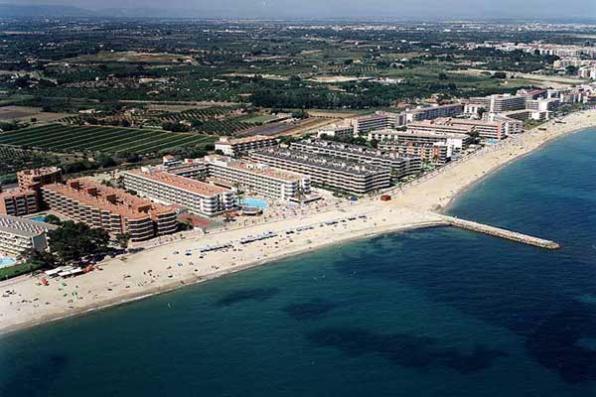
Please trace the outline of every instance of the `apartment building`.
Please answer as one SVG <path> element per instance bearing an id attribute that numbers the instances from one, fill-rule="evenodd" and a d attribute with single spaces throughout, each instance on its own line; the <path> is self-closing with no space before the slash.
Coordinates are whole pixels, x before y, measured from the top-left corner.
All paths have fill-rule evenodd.
<path id="1" fill-rule="evenodd" d="M 405 119 L 403 114 L 402 114 L 379 111 L 371 115 L 357 117 L 353 122 L 353 131 L 354 135 L 363 134 L 370 131 L 379 129 L 392 128 L 405 124 Z"/>
<path id="2" fill-rule="evenodd" d="M 492 121 L 488 120 L 460 119 L 435 119 L 435 124 L 440 127 L 445 126 L 471 128 L 471 134 L 476 134 L 483 140 L 500 140 L 506 138 L 508 134 L 509 126 L 514 122 L 496 120 Z"/>
<path id="3" fill-rule="evenodd" d="M 155 204 L 150 201 L 127 193 L 122 190 L 104 186 L 91 179 L 85 178 L 68 180 L 66 184 L 52 184 L 41 187 L 42 198 L 52 210 L 78 222 L 83 222 L 93 228 L 102 228 L 112 235 L 129 233 L 133 242 L 148 240 L 156 236 L 172 233 L 177 230 L 177 212 L 173 207 Z"/>
<path id="4" fill-rule="evenodd" d="M 377 167 L 384 167 L 389 168 L 392 172 L 392 178 L 399 179 L 421 172 L 422 160 L 416 156 L 407 157 L 401 156 L 395 152 L 387 153 L 377 149 L 362 146 L 330 141 L 318 140 L 303 140 L 303 141 L 292 143 L 291 149 L 297 151 L 309 154 L 329 156 L 358 163 L 371 165 Z"/>
<path id="5" fill-rule="evenodd" d="M 327 156 L 313 154 L 290 149 L 270 148 L 264 150 L 252 152 L 250 156 L 256 161 L 278 168 L 310 176 L 312 183 L 324 188 L 357 194 L 363 194 L 391 186 L 391 170 L 386 167 L 377 167 L 348 160 Z"/>
<path id="6" fill-rule="evenodd" d="M 587 79 L 596 80 L 596 66 L 583 66 L 579 68 L 578 72 L 578 76 L 583 79 Z"/>
<path id="7" fill-rule="evenodd" d="M 409 124 L 408 129 L 414 131 L 418 131 L 444 133 L 464 133 L 470 135 L 478 135 L 481 140 L 500 140 L 506 138 L 509 132 L 518 131 L 521 127 L 518 122 L 511 119 L 506 120 L 495 118 L 493 120 L 485 119 L 480 120 L 472 119 L 446 118 L 438 118 L 440 119 Z"/>
<path id="8" fill-rule="evenodd" d="M 372 131 L 368 135 L 369 140 L 376 140 L 381 143 L 388 141 L 396 143 L 413 143 L 419 145 L 439 143 L 443 143 L 447 145 L 447 157 L 450 158 L 455 154 L 465 149 L 472 141 L 472 137 L 466 132 L 470 129 L 465 127 L 455 129 L 459 133 L 447 132 L 443 132 L 446 130 L 437 130 L 433 128 L 427 128 L 426 126 L 422 128 L 409 129 L 405 131 L 389 130 Z M 452 132 L 452 129 L 447 130 Z"/>
<path id="9" fill-rule="evenodd" d="M 441 117 L 451 117 L 459 115 L 463 113 L 464 107 L 462 104 L 456 103 L 457 104 L 437 105 L 426 107 L 420 107 L 415 109 L 407 110 L 405 115 L 406 119 L 406 123 L 410 123 L 425 120 L 432 120 Z"/>
<path id="10" fill-rule="evenodd" d="M 62 182 L 62 173 L 60 168 L 56 167 L 43 167 L 43 168 L 24 170 L 17 173 L 17 177 L 19 188 L 23 190 L 37 190 L 43 185 Z"/>
<path id="11" fill-rule="evenodd" d="M 278 145 L 278 140 L 274 137 L 259 135 L 249 137 L 233 139 L 228 137 L 221 137 L 219 141 L 215 143 L 215 150 L 220 150 L 225 155 L 235 157 L 250 152 L 250 151 L 264 148 Z"/>
<path id="12" fill-rule="evenodd" d="M 38 193 L 33 190 L 20 190 L 10 191 L 0 193 L 0 214 L 16 216 L 21 216 L 37 212 L 40 210 Z"/>
<path id="13" fill-rule="evenodd" d="M 237 196 L 232 190 L 204 182 L 145 167 L 138 170 L 128 171 L 122 174 L 125 187 L 153 200 L 167 204 L 173 204 L 188 209 L 191 213 L 212 217 L 237 207 Z"/>
<path id="14" fill-rule="evenodd" d="M 389 152 L 394 152 L 401 156 L 418 157 L 424 162 L 438 165 L 442 165 L 451 160 L 451 153 L 447 144 L 442 142 L 428 143 L 405 142 L 393 141 L 385 141 L 378 144 L 379 149 Z"/>
<path id="15" fill-rule="evenodd" d="M 470 98 L 469 103 L 465 105 L 464 113 L 470 115 L 478 114 L 478 112 L 481 108 L 488 112 L 501 112 L 525 109 L 527 97 L 523 95 L 500 94 L 496 94 L 485 97 L 474 97 Z"/>
<path id="16" fill-rule="evenodd" d="M 511 135 L 518 134 L 523 132 L 523 122 L 519 120 L 505 116 L 504 114 L 492 113 L 485 113 L 482 118 L 487 121 L 500 122 L 504 123 L 503 126 L 506 135 Z"/>
<path id="17" fill-rule="evenodd" d="M 17 217 L 4 215 L 0 215 L 0 254 L 7 256 L 16 257 L 32 249 L 41 252 L 46 250 L 48 245 L 46 236 L 48 232 L 57 228 L 56 226 L 45 223 L 37 222 Z"/>
<path id="18" fill-rule="evenodd" d="M 547 111 L 549 112 L 555 110 L 560 104 L 560 100 L 557 98 L 546 98 L 544 99 L 534 99 L 526 101 L 526 109 L 533 111 Z"/>
<path id="19" fill-rule="evenodd" d="M 320 138 L 324 136 L 332 138 L 341 139 L 349 139 L 354 137 L 354 125 L 345 125 L 343 126 L 332 126 L 326 127 L 322 129 L 317 132 L 317 137 Z"/>
<path id="20" fill-rule="evenodd" d="M 228 157 L 216 155 L 204 157 L 204 160 L 208 167 L 210 177 L 223 182 L 231 186 L 238 186 L 242 188 L 256 193 L 263 196 L 275 199 L 288 200 L 295 197 L 303 195 L 307 195 L 311 193 L 311 182 L 309 176 L 272 167 L 268 165 L 244 160 L 239 160 Z"/>
<path id="21" fill-rule="evenodd" d="M 184 159 L 183 161 L 179 161 L 174 164 L 170 163 L 169 165 L 164 164 L 159 168 L 169 173 L 183 177 L 195 179 L 202 180 L 206 178 L 208 174 L 208 169 L 206 164 L 200 159 Z"/>
<path id="22" fill-rule="evenodd" d="M 40 188 L 46 184 L 57 183 L 62 181 L 62 174 L 60 168 L 56 167 L 46 167 L 42 168 L 26 170 L 17 172 L 18 189 L 13 190 L 0 193 L 0 214 L 17 216 L 21 216 L 37 212 L 42 209 L 42 202 L 40 194 Z"/>

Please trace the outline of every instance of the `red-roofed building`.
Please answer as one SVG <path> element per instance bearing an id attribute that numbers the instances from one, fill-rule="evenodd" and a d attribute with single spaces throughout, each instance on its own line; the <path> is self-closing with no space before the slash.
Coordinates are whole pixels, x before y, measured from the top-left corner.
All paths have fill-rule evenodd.
<path id="1" fill-rule="evenodd" d="M 69 180 L 66 184 L 52 184 L 41 187 L 43 200 L 51 209 L 76 221 L 85 223 L 92 227 L 102 228 L 112 235 L 129 233 L 133 242 L 147 240 L 157 236 L 172 233 L 177 230 L 177 214 L 174 208 L 159 204 L 155 204 L 148 200 L 137 197 L 121 190 L 102 185 L 93 180 L 86 178 Z"/>

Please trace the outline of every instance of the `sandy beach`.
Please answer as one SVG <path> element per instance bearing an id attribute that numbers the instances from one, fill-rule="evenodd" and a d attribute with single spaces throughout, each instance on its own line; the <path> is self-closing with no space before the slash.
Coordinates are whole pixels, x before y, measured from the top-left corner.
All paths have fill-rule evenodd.
<path id="1" fill-rule="evenodd" d="M 267 223 L 241 225 L 204 234 L 197 230 L 183 235 L 181 239 L 150 247 L 139 253 L 104 261 L 97 270 L 71 279 L 50 279 L 50 286 L 41 286 L 38 277 L 23 276 L 0 283 L 0 334 L 138 299 L 226 275 L 288 256 L 307 252 L 346 241 L 416 228 L 439 226 L 444 224 L 441 214 L 460 193 L 492 172 L 553 140 L 566 134 L 596 125 L 596 110 L 568 115 L 562 123 L 549 122 L 536 129 L 483 149 L 405 186 L 393 190 L 393 200 L 383 203 L 375 197 L 362 199 L 357 202 L 346 202 L 284 215 L 278 219 L 269 218 Z M 258 236 L 270 232 L 272 237 L 243 245 L 240 240 L 249 236 Z M 227 245 L 227 248 L 208 252 L 200 251 L 210 245 Z"/>

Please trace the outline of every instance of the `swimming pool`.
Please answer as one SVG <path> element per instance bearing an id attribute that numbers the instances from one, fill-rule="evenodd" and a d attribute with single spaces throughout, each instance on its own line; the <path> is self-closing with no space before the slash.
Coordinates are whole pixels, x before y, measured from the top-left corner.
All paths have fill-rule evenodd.
<path id="1" fill-rule="evenodd" d="M 45 222 L 46 218 L 46 216 L 44 215 L 40 215 L 30 218 L 31 220 L 35 222 L 39 222 L 41 223 Z"/>
<path id="2" fill-rule="evenodd" d="M 258 208 L 264 211 L 267 207 L 268 209 L 268 204 L 265 200 L 257 198 L 250 197 L 246 197 L 241 200 L 241 204 L 242 206 Z"/>
<path id="3" fill-rule="evenodd" d="M 3 268 L 12 266 L 16 264 L 16 260 L 14 258 L 8 257 L 0 257 L 0 268 Z"/>

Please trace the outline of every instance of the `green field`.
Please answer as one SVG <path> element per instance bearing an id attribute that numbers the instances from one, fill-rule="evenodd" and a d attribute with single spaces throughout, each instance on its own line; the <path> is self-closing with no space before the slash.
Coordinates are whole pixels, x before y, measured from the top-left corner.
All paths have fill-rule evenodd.
<path id="1" fill-rule="evenodd" d="M 58 152 L 79 152 L 86 151 L 110 153 L 116 153 L 125 152 L 142 154 L 153 153 L 166 149 L 212 143 L 214 138 L 209 136 L 186 133 L 177 133 L 152 130 L 125 128 L 119 127 L 67 126 L 60 124 L 50 124 L 42 126 L 31 127 L 0 135 L 0 145 L 9 145 L 30 148 L 36 148 Z"/>

